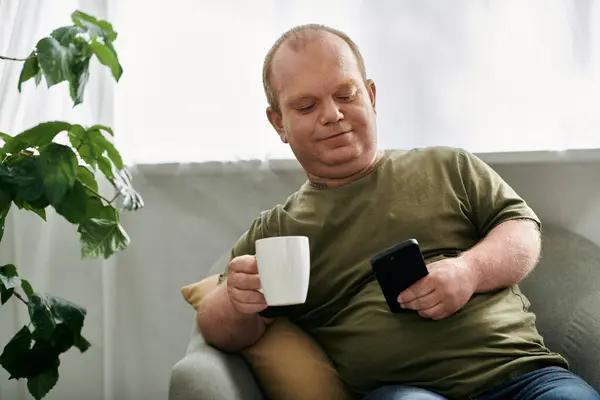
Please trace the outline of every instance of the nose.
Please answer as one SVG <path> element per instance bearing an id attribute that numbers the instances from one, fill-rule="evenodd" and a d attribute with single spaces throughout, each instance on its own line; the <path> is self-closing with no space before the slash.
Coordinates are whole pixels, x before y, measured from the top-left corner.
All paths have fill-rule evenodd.
<path id="1" fill-rule="evenodd" d="M 329 101 L 322 103 L 321 118 L 321 124 L 326 125 L 336 123 L 343 119 L 344 116 L 340 109 L 338 104 L 333 99 L 329 99 Z"/>

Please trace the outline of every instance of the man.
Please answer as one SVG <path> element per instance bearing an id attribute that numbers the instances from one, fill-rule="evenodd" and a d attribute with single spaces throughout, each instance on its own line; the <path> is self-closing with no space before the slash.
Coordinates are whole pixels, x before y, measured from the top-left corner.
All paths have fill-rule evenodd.
<path id="1" fill-rule="evenodd" d="M 364 62 L 355 44 L 344 34 L 328 27 L 309 25 L 293 29 L 276 42 L 266 58 L 263 78 L 268 102 L 267 117 L 284 143 L 289 144 L 308 177 L 308 181 L 283 204 L 259 215 L 232 249 L 232 258 L 219 286 L 206 297 L 198 314 L 198 325 L 207 343 L 227 351 L 238 351 L 256 342 L 266 330 L 272 316 L 286 316 L 317 339 L 332 360 L 345 384 L 354 392 L 368 399 L 510 399 L 600 399 L 592 388 L 569 371 L 565 359 L 547 349 L 535 326 L 535 317 L 527 310 L 528 304 L 516 285 L 536 264 L 540 250 L 539 220 L 532 210 L 494 171 L 473 155 L 459 149 L 437 148 L 382 152 L 377 150 L 375 83 L 367 78 Z M 308 235 L 311 245 L 311 278 L 306 304 L 268 308 L 263 297 L 254 254 L 254 242 L 259 238 L 284 235 Z M 370 270 L 369 258 L 407 238 L 418 239 L 430 274 L 399 295 L 398 302 L 411 313 L 390 314 L 380 289 Z"/>

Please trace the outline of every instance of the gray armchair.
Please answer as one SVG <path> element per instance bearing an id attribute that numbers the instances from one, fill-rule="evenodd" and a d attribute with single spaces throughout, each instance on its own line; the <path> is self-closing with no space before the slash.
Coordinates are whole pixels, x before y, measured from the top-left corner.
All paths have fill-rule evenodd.
<path id="1" fill-rule="evenodd" d="M 533 273 L 523 281 L 521 288 L 532 303 L 531 309 L 537 314 L 538 327 L 549 348 L 562 354 L 567 358 L 573 370 L 600 392 L 600 248 L 577 234 L 558 228 L 549 227 L 544 232 L 542 256 L 540 263 Z M 174 366 L 170 383 L 169 400 L 257 400 L 265 398 L 250 369 L 241 356 L 223 353 L 205 344 L 195 327 L 185 357 Z"/>

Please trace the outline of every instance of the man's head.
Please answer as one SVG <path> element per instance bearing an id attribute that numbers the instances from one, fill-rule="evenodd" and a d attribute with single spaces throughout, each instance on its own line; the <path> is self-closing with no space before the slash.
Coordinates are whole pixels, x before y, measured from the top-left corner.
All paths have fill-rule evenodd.
<path id="1" fill-rule="evenodd" d="M 268 101 L 267 116 L 284 143 L 288 143 L 300 163 L 310 176 L 322 180 L 347 178 L 365 169 L 373 162 L 377 149 L 375 106 L 375 84 L 367 79 L 363 59 L 356 45 L 342 32 L 319 25 L 303 25 L 284 33 L 267 54 L 263 70 L 263 81 Z"/>

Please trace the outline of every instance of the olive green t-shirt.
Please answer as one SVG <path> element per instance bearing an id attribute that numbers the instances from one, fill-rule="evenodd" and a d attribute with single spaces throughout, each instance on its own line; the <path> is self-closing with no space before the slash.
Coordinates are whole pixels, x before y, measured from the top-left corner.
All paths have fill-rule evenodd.
<path id="1" fill-rule="evenodd" d="M 507 183 L 479 158 L 461 149 L 438 147 L 407 151 L 391 150 L 386 152 L 371 172 L 349 184 L 338 188 L 317 189 L 305 184 L 282 204 L 262 213 L 233 247 L 231 255 L 255 254 L 254 241 L 269 236 L 300 235 L 309 237 L 311 256 L 310 284 L 306 304 L 268 308 L 266 315 L 287 317 L 317 339 L 333 362 L 341 378 L 354 393 L 364 394 L 382 385 L 393 383 L 415 386 L 431 390 L 451 399 L 465 399 L 476 395 L 518 374 L 548 365 L 569 366 L 562 357 L 548 350 L 536 328 L 534 314 L 528 311 L 529 303 L 517 286 L 476 295 L 458 312 L 445 320 L 434 321 L 413 313 L 391 314 L 372 271 L 369 260 L 376 254 L 410 238 L 417 239 L 427 264 L 445 257 L 454 257 L 471 248 L 498 224 L 511 219 L 527 218 L 539 223 L 538 217 Z"/>

